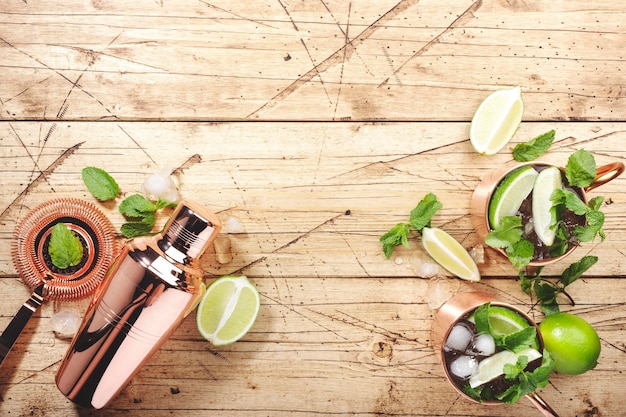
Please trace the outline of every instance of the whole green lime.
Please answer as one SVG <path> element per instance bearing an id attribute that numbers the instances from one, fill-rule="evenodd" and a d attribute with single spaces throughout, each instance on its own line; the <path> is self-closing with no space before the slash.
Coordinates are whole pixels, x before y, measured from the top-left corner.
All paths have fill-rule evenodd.
<path id="1" fill-rule="evenodd" d="M 538 326 L 543 339 L 545 347 L 551 354 L 555 362 L 555 370 L 560 373 L 571 375 L 578 375 L 596 367 L 601 348 L 600 340 L 595 330 L 588 322 L 576 315 L 568 313 L 558 313 L 549 316 Z"/>

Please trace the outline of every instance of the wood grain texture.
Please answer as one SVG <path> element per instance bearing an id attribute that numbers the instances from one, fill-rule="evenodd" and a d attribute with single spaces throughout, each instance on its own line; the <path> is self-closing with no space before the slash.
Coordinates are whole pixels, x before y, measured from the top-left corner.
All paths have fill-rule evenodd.
<path id="1" fill-rule="evenodd" d="M 120 198 L 138 191 L 144 179 L 161 166 L 171 166 L 183 195 L 213 209 L 223 221 L 235 216 L 245 228 L 244 233 L 230 234 L 234 260 L 221 266 L 210 252 L 204 258 L 207 282 L 221 274 L 247 274 L 258 287 L 262 298 L 260 317 L 244 340 L 216 349 L 198 335 L 191 316 L 105 411 L 77 409 L 60 394 L 52 381 L 69 341 L 54 336 L 49 325 L 53 314 L 65 308 L 83 314 L 87 299 L 71 303 L 47 302 L 35 316 L 4 363 L 0 377 L 0 409 L 5 415 L 86 416 L 164 416 L 177 414 L 235 416 L 364 416 L 387 415 L 436 416 L 525 416 L 537 414 L 527 401 L 508 407 L 479 407 L 464 401 L 448 386 L 431 345 L 430 328 L 434 311 L 429 304 L 432 279 L 416 277 L 410 263 L 422 252 L 417 236 L 412 237 L 412 249 L 400 249 L 390 261 L 384 258 L 377 238 L 391 226 L 406 219 L 410 210 L 428 191 L 436 194 L 445 207 L 432 220 L 470 248 L 480 244 L 469 219 L 469 198 L 481 178 L 494 167 L 513 162 L 508 149 L 491 158 L 474 154 L 467 138 L 470 123 L 432 122 L 357 123 L 197 122 L 42 122 L 6 121 L 0 123 L 0 185 L 0 327 L 6 324 L 30 292 L 16 276 L 9 252 L 12 230 L 26 212 L 51 197 L 72 196 L 94 201 L 80 180 L 80 169 L 91 164 L 105 168 L 118 180 L 123 193 L 115 203 L 99 205 L 118 229 L 124 220 L 117 211 Z M 546 276 L 555 276 L 575 258 L 594 253 L 602 260 L 570 288 L 577 306 L 563 306 L 594 324 L 603 342 L 599 367 L 581 377 L 554 376 L 541 395 L 565 416 L 620 415 L 625 339 L 624 292 L 626 178 L 621 177 L 591 192 L 606 197 L 606 242 L 582 245 L 567 261 L 545 269 Z M 608 122 L 571 123 L 523 123 L 512 143 L 524 141 L 553 128 L 557 131 L 555 144 L 543 160 L 563 165 L 575 149 L 592 150 L 599 164 L 625 160 L 626 123 Z M 454 285 L 455 291 L 486 290 L 542 318 L 519 286 L 514 269 L 497 254 L 487 248 L 481 283 L 469 284 L 449 277 L 440 269 L 439 278 Z"/>
<path id="2" fill-rule="evenodd" d="M 254 0 L 243 2 L 219 1 L 141 0 L 128 4 L 102 0 L 57 2 L 8 0 L 0 8 L 0 119 L 11 120 L 342 120 L 467 121 L 483 98 L 493 90 L 513 85 L 522 85 L 526 105 L 525 120 L 625 120 L 623 59 L 624 55 L 626 6 L 622 0 L 592 5 L 583 0 L 540 1 L 448 1 L 432 0 L 274 1 Z"/>

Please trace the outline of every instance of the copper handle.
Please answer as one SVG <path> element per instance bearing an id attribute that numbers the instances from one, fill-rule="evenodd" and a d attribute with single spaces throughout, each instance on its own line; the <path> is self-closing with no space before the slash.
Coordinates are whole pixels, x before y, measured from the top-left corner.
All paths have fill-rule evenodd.
<path id="1" fill-rule="evenodd" d="M 592 190 L 616 178 L 624 172 L 625 168 L 624 164 L 620 162 L 615 162 L 599 167 L 596 171 L 596 175 L 593 181 L 589 186 L 585 187 L 585 191 L 587 192 Z"/>
<path id="2" fill-rule="evenodd" d="M 527 394 L 526 397 L 545 417 L 559 417 L 557 413 L 537 394 L 533 392 L 534 393 Z"/>
<path id="3" fill-rule="evenodd" d="M 40 307 L 43 302 L 43 293 L 44 285 L 43 283 L 36 287 L 28 300 L 23 304 L 6 328 L 0 337 L 0 364 L 2 363 L 10 351 L 29 320 L 35 311 Z"/>

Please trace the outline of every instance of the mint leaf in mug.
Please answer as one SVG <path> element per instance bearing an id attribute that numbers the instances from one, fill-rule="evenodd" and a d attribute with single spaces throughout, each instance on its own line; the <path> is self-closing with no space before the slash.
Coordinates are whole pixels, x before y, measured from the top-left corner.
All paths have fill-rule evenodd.
<path id="1" fill-rule="evenodd" d="M 551 130 L 527 142 L 518 144 L 513 148 L 513 156 L 516 161 L 521 162 L 526 162 L 531 161 L 546 153 L 554 141 L 555 135 L 555 130 Z"/>
<path id="2" fill-rule="evenodd" d="M 94 167 L 84 167 L 81 173 L 83 181 L 88 189 L 94 197 L 101 201 L 105 201 L 113 199 L 119 194 L 119 187 L 115 180 L 105 171 L 102 169 Z"/>
<path id="3" fill-rule="evenodd" d="M 50 255 L 53 265 L 60 269 L 65 269 L 79 264 L 83 255 L 83 247 L 81 242 L 77 235 L 73 232 L 63 223 L 57 223 L 52 229 L 48 251 Z"/>
<path id="4" fill-rule="evenodd" d="M 582 188 L 588 187 L 594 180 L 596 175 L 596 164 L 594 156 L 590 152 L 583 149 L 581 149 L 569 156 L 565 170 L 566 176 L 570 186 L 574 186 Z"/>

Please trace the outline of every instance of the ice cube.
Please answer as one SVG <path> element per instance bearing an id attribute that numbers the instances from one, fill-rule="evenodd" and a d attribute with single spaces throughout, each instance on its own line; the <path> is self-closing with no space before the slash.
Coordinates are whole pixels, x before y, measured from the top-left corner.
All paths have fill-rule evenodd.
<path id="1" fill-rule="evenodd" d="M 62 310 L 55 314 L 51 317 L 50 322 L 52 329 L 57 335 L 62 338 L 71 337 L 75 334 L 79 327 L 81 322 L 81 318 L 76 314 L 70 311 L 66 310 Z"/>
<path id="2" fill-rule="evenodd" d="M 471 342 L 473 337 L 473 331 L 467 324 L 463 322 L 459 322 L 452 328 L 445 343 L 444 348 L 446 351 L 450 351 L 465 352 L 465 351 Z"/>
<path id="3" fill-rule="evenodd" d="M 462 355 L 453 360 L 453 361 L 450 365 L 450 372 L 454 375 L 462 379 L 468 378 L 476 372 L 478 368 L 478 362 L 475 357 L 466 355 Z"/>
<path id="4" fill-rule="evenodd" d="M 473 344 L 472 349 L 475 353 L 484 356 L 489 356 L 495 354 L 495 343 L 494 339 L 490 334 L 486 333 L 482 333 L 475 336 L 473 340 Z"/>

